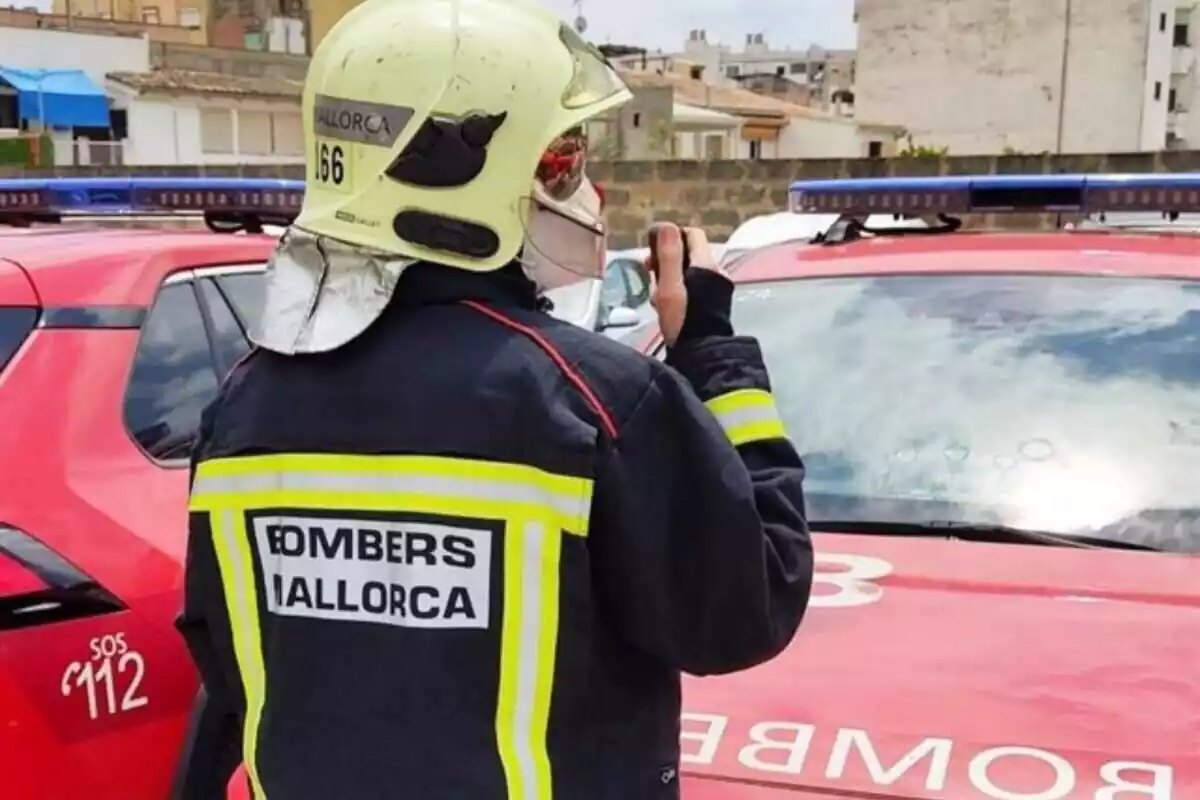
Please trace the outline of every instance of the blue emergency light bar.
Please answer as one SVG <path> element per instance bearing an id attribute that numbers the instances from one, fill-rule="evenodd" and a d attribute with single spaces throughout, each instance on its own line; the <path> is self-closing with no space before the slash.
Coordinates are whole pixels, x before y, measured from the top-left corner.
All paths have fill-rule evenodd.
<path id="1" fill-rule="evenodd" d="M 0 180 L 0 218 L 26 215 L 174 213 L 190 213 L 242 215 L 292 219 L 298 214 L 304 195 L 303 181 L 268 179 L 210 178 L 163 178 L 107 178 L 79 179 L 65 178 Z"/>
<path id="2" fill-rule="evenodd" d="M 919 178 L 885 178 L 796 181 L 789 188 L 789 208 L 796 213 L 830 213 L 842 215 L 903 214 L 912 216 L 1002 213 L 1084 213 L 1140 212 L 1187 213 L 1200 212 L 1200 173 L 1105 175 L 989 175 Z"/>

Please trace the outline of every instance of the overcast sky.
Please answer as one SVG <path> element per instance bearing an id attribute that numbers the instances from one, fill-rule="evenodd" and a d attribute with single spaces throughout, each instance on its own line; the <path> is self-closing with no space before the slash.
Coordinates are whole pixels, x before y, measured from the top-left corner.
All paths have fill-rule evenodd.
<path id="1" fill-rule="evenodd" d="M 852 18 L 854 0 L 582 0 L 584 15 L 588 21 L 588 35 L 593 41 L 618 43 L 672 51 L 680 50 L 689 30 L 693 28 L 706 28 L 710 42 L 716 39 L 739 48 L 747 33 L 764 32 L 770 46 L 801 48 L 814 44 L 830 47 L 851 47 L 855 40 Z M 573 0 L 542 0 L 569 21 L 576 16 Z"/>
<path id="2" fill-rule="evenodd" d="M 813 44 L 829 47 L 848 47 L 854 44 L 854 27 L 852 23 L 853 0 L 582 0 L 584 15 L 589 22 L 588 35 L 593 41 L 619 43 L 669 51 L 679 51 L 691 28 L 706 28 L 710 41 L 717 40 L 739 47 L 747 33 L 764 32 L 770 46 L 800 48 Z M 542 0 L 568 21 L 576 16 L 574 0 Z M 48 10 L 51 0 L 0 0 L 0 6 L 38 6 Z"/>

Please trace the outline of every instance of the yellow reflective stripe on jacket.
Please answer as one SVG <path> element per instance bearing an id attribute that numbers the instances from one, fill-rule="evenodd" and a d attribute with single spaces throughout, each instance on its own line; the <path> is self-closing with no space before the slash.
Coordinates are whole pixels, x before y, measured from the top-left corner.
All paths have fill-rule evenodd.
<path id="1" fill-rule="evenodd" d="M 733 444 L 737 446 L 753 442 L 786 437 L 786 432 L 777 411 L 773 397 L 769 392 L 757 389 L 739 389 L 714 398 L 704 403 L 718 420 Z"/>
<path id="2" fill-rule="evenodd" d="M 210 521 L 227 610 L 229 615 L 234 649 L 246 701 L 246 713 L 243 735 L 243 762 L 256 799 L 265 800 L 256 764 L 257 736 L 265 700 L 265 670 L 263 660 L 254 566 L 245 525 L 245 515 L 239 510 L 227 509 L 210 513 Z"/>
<path id="3" fill-rule="evenodd" d="M 516 514 L 545 518 L 548 510 L 560 528 L 578 536 L 586 533 L 591 504 L 592 482 L 586 479 L 555 475 L 530 466 L 440 457 L 292 454 L 242 457 L 203 462 L 198 466 L 192 490 L 192 508 L 200 511 L 231 504 L 246 507 L 289 506 L 336 509 L 393 510 L 449 514 L 506 520 Z"/>
<path id="4" fill-rule="evenodd" d="M 546 743 L 558 637 L 560 555 L 563 535 L 587 536 L 593 486 L 592 480 L 557 475 L 525 465 L 426 456 L 289 454 L 227 458 L 201 462 L 196 469 L 190 510 L 210 515 L 247 703 L 244 757 L 258 800 L 265 800 L 255 764 L 258 728 L 267 692 L 254 566 L 245 523 L 247 510 L 270 508 L 305 510 L 394 511 L 452 515 L 504 521 L 505 537 L 499 692 L 495 723 L 498 748 L 511 800 L 551 800 L 552 778 Z"/>
<path id="5" fill-rule="evenodd" d="M 559 567 L 562 538 L 540 521 L 531 520 L 509 522 L 505 553 L 504 614 L 502 624 L 499 695 L 495 723 L 500 758 L 504 768 L 509 800 L 549 800 L 552 796 L 552 775 L 546 745 L 558 631 Z"/>

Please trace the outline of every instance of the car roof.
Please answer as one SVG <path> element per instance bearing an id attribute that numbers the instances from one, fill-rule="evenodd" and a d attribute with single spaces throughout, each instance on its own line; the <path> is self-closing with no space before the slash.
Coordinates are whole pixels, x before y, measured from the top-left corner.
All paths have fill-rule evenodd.
<path id="1" fill-rule="evenodd" d="M 62 307 L 108 305 L 149 306 L 160 284 L 169 274 L 190 268 L 209 266 L 266 263 L 279 239 L 269 235 L 231 235 L 201 231 L 47 227 L 0 230 L 0 256 L 23 267 L 32 281 L 42 305 Z"/>
<path id="2" fill-rule="evenodd" d="M 875 237 L 837 245 L 785 244 L 752 252 L 733 264 L 732 277 L 738 283 L 829 276 L 941 273 L 1019 273 L 1108 274 L 1139 276 L 1200 278 L 1200 237 L 1189 235 L 1157 235 L 1098 232 L 1045 232 L 1041 233 L 964 233 Z"/>

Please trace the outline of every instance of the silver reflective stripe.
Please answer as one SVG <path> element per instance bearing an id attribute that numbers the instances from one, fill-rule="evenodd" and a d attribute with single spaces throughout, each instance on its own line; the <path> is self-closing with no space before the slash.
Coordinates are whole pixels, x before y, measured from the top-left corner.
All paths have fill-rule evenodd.
<path id="1" fill-rule="evenodd" d="M 251 493 L 279 491 L 309 491 L 419 494 L 452 499 L 461 498 L 542 505 L 570 518 L 586 518 L 590 505 L 590 497 L 559 494 L 531 484 L 439 476 L 371 473 L 343 473 L 285 472 L 236 476 L 207 475 L 199 471 L 193 485 L 192 495 Z"/>

